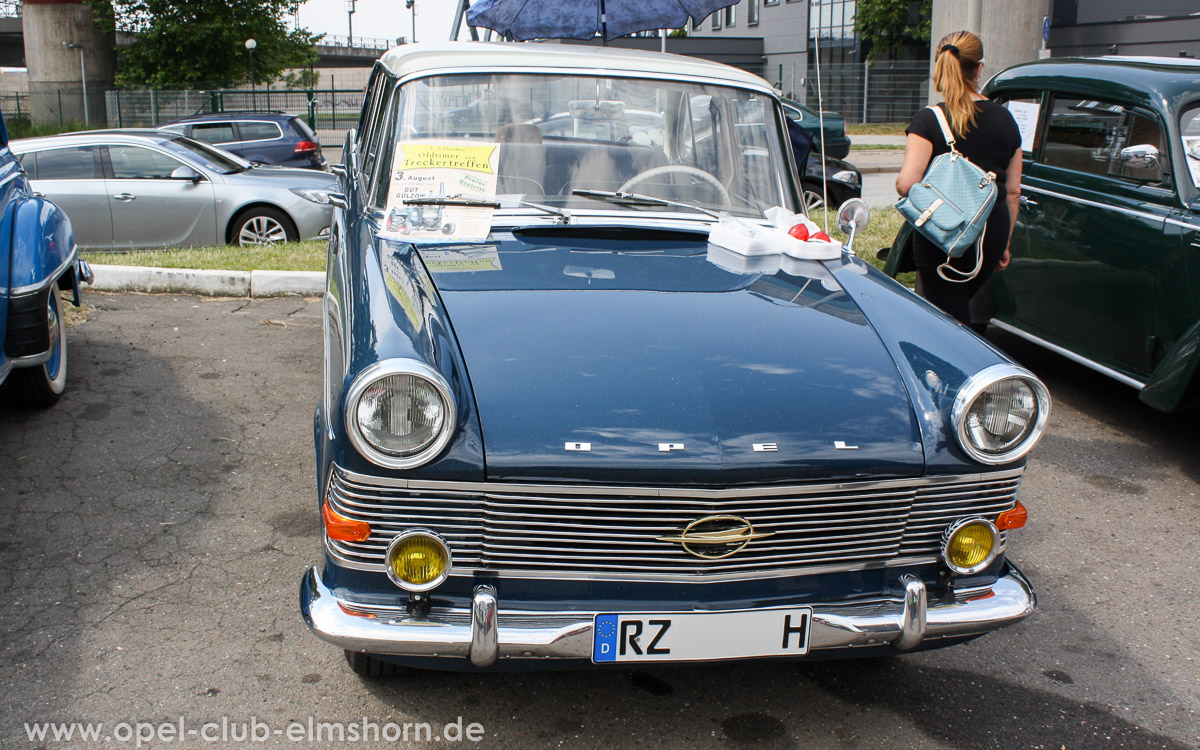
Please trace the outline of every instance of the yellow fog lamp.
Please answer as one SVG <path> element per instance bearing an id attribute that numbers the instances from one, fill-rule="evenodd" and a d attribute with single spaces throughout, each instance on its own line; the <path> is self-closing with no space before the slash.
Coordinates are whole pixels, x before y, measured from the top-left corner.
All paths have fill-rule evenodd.
<path id="1" fill-rule="evenodd" d="M 451 553 L 445 542 L 431 531 L 420 529 L 410 529 L 396 536 L 388 546 L 385 557 L 387 574 L 394 584 L 410 592 L 422 592 L 431 590 L 442 583 L 446 578 L 452 563 Z"/>
<path id="2" fill-rule="evenodd" d="M 946 529 L 942 542 L 942 557 L 946 564 L 956 575 L 970 575 L 981 571 L 988 567 L 997 555 L 999 544 L 999 531 L 993 523 L 985 519 L 977 518 L 960 519 Z"/>

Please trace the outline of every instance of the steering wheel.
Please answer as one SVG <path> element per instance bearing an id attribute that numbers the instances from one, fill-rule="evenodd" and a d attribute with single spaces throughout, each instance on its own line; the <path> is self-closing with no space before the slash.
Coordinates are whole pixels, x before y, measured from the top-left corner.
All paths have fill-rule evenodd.
<path id="1" fill-rule="evenodd" d="M 646 180 L 668 174 L 682 174 L 695 177 L 708 184 L 717 190 L 722 205 L 730 205 L 732 201 L 727 189 L 716 177 L 709 173 L 700 169 L 683 165 L 665 165 L 646 170 L 634 176 L 628 180 L 619 188 L 617 192 L 628 192 L 636 185 Z"/>

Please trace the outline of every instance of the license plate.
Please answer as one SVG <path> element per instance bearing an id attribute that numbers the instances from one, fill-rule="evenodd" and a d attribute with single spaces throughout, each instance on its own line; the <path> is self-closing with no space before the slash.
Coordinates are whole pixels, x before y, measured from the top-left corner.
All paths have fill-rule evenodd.
<path id="1" fill-rule="evenodd" d="M 617 662 L 696 661 L 803 655 L 808 651 L 812 609 L 804 607 L 793 608 L 711 613 L 629 613 L 596 615 L 594 622 L 593 662 Z"/>

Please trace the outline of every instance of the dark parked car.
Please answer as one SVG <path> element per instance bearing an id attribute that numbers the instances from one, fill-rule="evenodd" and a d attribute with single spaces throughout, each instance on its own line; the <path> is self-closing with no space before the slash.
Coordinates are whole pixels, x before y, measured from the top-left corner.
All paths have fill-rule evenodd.
<path id="1" fill-rule="evenodd" d="M 7 130 L 0 115 L 0 206 L 3 210 L 0 222 L 0 380 L 8 397 L 18 405 L 34 407 L 48 406 L 58 400 L 66 387 L 67 373 L 66 321 L 63 316 L 62 290 L 73 292 L 75 305 L 80 304 L 80 282 L 91 282 L 91 272 L 85 261 L 79 260 L 71 224 L 65 213 L 47 199 L 33 194 L 21 164 L 8 148 Z"/>
<path id="2" fill-rule="evenodd" d="M 995 276 L 993 324 L 1138 389 L 1141 400 L 1159 410 L 1172 411 L 1197 396 L 1197 366 L 1200 361 L 1200 86 L 1200 62 L 1190 58 L 1111 57 L 1082 59 L 1058 58 L 1014 66 L 996 75 L 985 88 L 985 94 L 1007 105 L 1021 123 L 1025 149 L 1019 214 L 1011 246 L 1012 266 Z M 893 251 L 888 270 L 902 268 L 902 253 Z"/>
<path id="3" fill-rule="evenodd" d="M 300 613 L 315 635 L 343 649 L 352 668 L 364 675 L 387 675 L 399 665 L 450 669 L 517 668 L 885 654 L 957 644 L 1022 620 L 1034 609 L 1033 588 L 1007 557 L 1009 535 L 1026 521 L 1018 493 L 1027 455 L 1043 431 L 1051 404 L 1040 380 L 838 244 L 788 236 L 803 205 L 780 103 L 767 81 L 734 68 L 682 56 L 557 45 L 451 43 L 406 45 L 384 54 L 371 75 L 359 128 L 348 139 L 331 239 L 325 299 L 323 380 L 314 427 L 324 560 L 300 581 Z M 518 113 L 519 140 L 500 108 L 464 107 L 498 92 L 586 124 L 541 132 Z M 634 110 L 658 113 L 662 138 L 615 140 L 600 123 Z M 443 206 L 440 220 L 391 232 L 385 222 L 399 208 Z M 843 207 L 840 225 L 861 228 L 868 217 L 862 201 Z"/>
<path id="4" fill-rule="evenodd" d="M 301 168 L 323 169 L 327 166 L 318 138 L 302 117 L 277 111 L 255 111 L 251 112 L 226 112 L 181 118 L 159 126 L 231 152 L 251 162 Z"/>
<path id="5" fill-rule="evenodd" d="M 824 123 L 824 149 L 827 158 L 844 159 L 849 155 L 851 142 L 846 130 L 845 120 L 840 114 L 826 111 L 823 115 Z M 812 135 L 814 151 L 819 152 L 821 148 L 821 113 L 805 104 L 789 100 L 783 100 L 783 109 L 785 116 L 805 129 Z"/>

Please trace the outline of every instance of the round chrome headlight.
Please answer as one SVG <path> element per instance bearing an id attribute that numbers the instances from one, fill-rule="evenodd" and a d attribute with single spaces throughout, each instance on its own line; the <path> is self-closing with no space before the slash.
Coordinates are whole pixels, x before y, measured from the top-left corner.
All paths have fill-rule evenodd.
<path id="1" fill-rule="evenodd" d="M 385 467 L 404 469 L 422 465 L 437 456 L 448 443 L 455 426 L 455 409 L 448 385 L 438 372 L 416 360 L 386 360 L 364 370 L 353 383 L 347 395 L 345 418 L 348 434 L 357 449 L 371 461 Z"/>
<path id="2" fill-rule="evenodd" d="M 952 410 L 952 422 L 959 444 L 971 458 L 985 464 L 1003 464 L 1018 460 L 1029 452 L 1041 437 L 1050 411 L 1049 391 L 1031 372 L 1013 365 L 994 365 L 972 376 L 959 391 Z"/>

